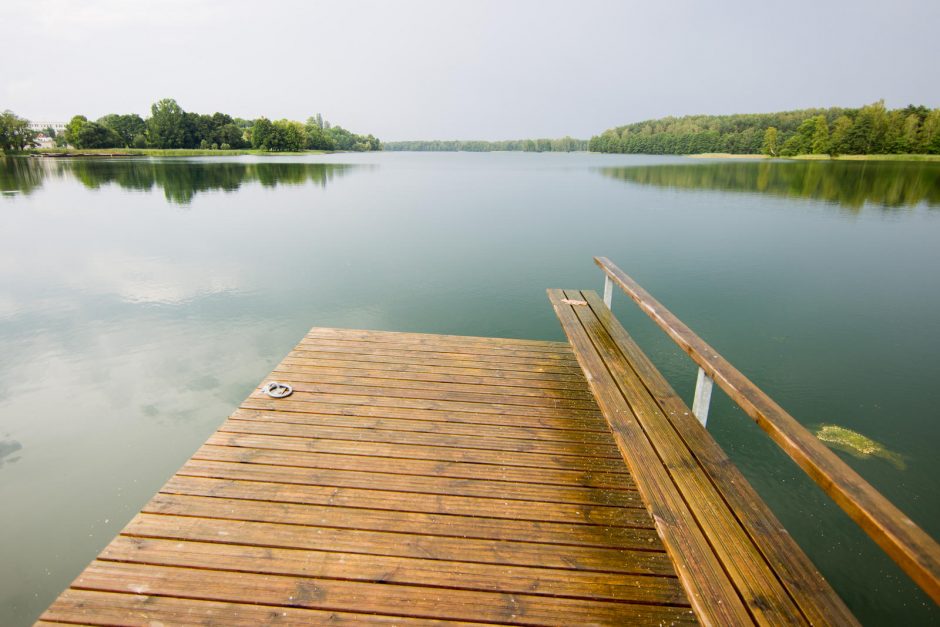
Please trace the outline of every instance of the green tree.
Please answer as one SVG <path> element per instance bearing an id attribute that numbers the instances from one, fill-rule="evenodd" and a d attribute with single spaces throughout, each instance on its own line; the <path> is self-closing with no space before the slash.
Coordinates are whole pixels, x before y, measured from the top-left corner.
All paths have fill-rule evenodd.
<path id="1" fill-rule="evenodd" d="M 69 142 L 78 148 L 106 148 L 123 147 L 124 143 L 121 137 L 114 131 L 108 127 L 94 122 L 85 122 L 79 128 L 74 142 Z"/>
<path id="2" fill-rule="evenodd" d="M 828 154 L 830 151 L 830 144 L 829 129 L 825 115 L 819 114 L 815 119 L 811 145 L 813 154 Z"/>
<path id="3" fill-rule="evenodd" d="M 905 117 L 902 133 L 902 141 L 907 153 L 918 153 L 922 152 L 921 135 L 921 118 L 915 113 L 911 113 Z"/>
<path id="4" fill-rule="evenodd" d="M 147 120 L 149 144 L 157 148 L 185 148 L 187 137 L 186 118 L 184 110 L 172 99 L 163 99 L 151 106 L 151 117 Z"/>
<path id="5" fill-rule="evenodd" d="M 138 135 L 146 133 L 147 125 L 145 121 L 137 114 L 128 114 L 124 115 L 114 114 L 109 114 L 97 120 L 97 123 L 110 129 L 116 133 L 121 139 L 121 145 L 125 147 L 133 146 L 134 138 Z"/>
<path id="6" fill-rule="evenodd" d="M 278 138 L 279 150 L 288 151 L 301 151 L 305 149 L 307 144 L 307 134 L 304 125 L 299 122 L 284 119 L 273 122 Z"/>
<path id="7" fill-rule="evenodd" d="M 305 127 L 307 138 L 306 148 L 313 150 L 335 150 L 335 145 L 332 136 L 324 130 L 324 124 L 321 114 L 316 115 L 308 118 Z"/>
<path id="8" fill-rule="evenodd" d="M 274 129 L 273 124 L 266 118 L 262 117 L 257 120 L 251 128 L 251 144 L 253 149 L 262 149 L 266 150 L 270 144 Z"/>
<path id="9" fill-rule="evenodd" d="M 75 115 L 66 126 L 64 133 L 64 138 L 68 145 L 77 146 L 79 133 L 83 125 L 87 124 L 88 122 L 87 118 L 82 115 Z"/>
<path id="10" fill-rule="evenodd" d="M 224 149 L 239 149 L 247 147 L 249 144 L 245 141 L 243 130 L 234 123 L 228 123 L 218 128 L 215 132 L 217 143 L 228 147 Z"/>
<path id="11" fill-rule="evenodd" d="M 846 115 L 841 115 L 835 120 L 830 137 L 830 154 L 836 155 L 845 153 L 847 148 L 847 140 L 848 134 L 853 125 L 853 120 Z"/>
<path id="12" fill-rule="evenodd" d="M 778 156 L 778 131 L 776 127 L 771 126 L 765 130 L 761 150 L 762 154 L 768 155 L 774 157 Z"/>
<path id="13" fill-rule="evenodd" d="M 29 128 L 28 121 L 15 115 L 12 111 L 6 110 L 0 114 L 0 151 L 5 153 L 24 150 L 37 145 L 35 140 L 37 133 Z"/>
<path id="14" fill-rule="evenodd" d="M 923 123 L 922 140 L 921 145 L 924 153 L 933 154 L 940 154 L 940 109 L 933 109 L 926 116 Z"/>

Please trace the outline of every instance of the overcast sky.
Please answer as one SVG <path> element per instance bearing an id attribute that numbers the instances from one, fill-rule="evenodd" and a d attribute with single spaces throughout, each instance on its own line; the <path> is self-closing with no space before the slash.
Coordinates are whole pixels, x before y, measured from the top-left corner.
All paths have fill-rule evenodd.
<path id="1" fill-rule="evenodd" d="M 383 140 L 589 136 L 612 126 L 668 115 L 773 111 L 816 106 L 858 106 L 883 98 L 890 108 L 912 103 L 940 107 L 940 0 L 851 1 L 629 1 L 364 2 L 165 0 L 2 0 L 4 54 L 0 58 L 0 107 L 34 120 L 65 121 L 78 112 L 93 119 L 110 112 L 147 114 L 153 101 L 172 96 L 188 111 L 229 113 L 235 116 L 303 119 L 317 112 L 351 130 L 375 134 Z"/>

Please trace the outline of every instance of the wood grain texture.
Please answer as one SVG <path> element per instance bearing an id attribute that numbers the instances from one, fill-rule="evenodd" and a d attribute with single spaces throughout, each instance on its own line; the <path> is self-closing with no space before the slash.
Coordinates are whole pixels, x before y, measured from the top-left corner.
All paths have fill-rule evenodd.
<path id="1" fill-rule="evenodd" d="M 590 307 L 571 307 L 572 311 L 589 336 L 614 379 L 621 395 L 626 399 L 646 435 L 695 517 L 695 522 L 709 540 L 712 550 L 728 574 L 729 578 L 759 624 L 802 624 L 804 620 L 800 610 L 758 550 L 702 467 L 698 465 L 662 410 L 652 397 L 617 345 Z M 584 300 L 586 296 L 579 291 L 565 291 L 568 299 Z M 699 437 L 708 437 L 707 431 L 700 429 Z"/>
<path id="2" fill-rule="evenodd" d="M 602 356 L 595 348 L 589 333 L 581 324 L 572 305 L 565 303 L 566 295 L 562 290 L 549 290 L 549 298 L 588 378 L 600 406 L 611 427 L 614 438 L 653 516 L 657 529 L 667 548 L 697 616 L 707 625 L 753 624 L 752 615 L 728 577 L 720 561 L 714 553 L 705 534 L 694 522 L 695 517 L 667 470 L 629 404 L 620 391 Z"/>
<path id="3" fill-rule="evenodd" d="M 760 497 L 714 439 L 708 433 L 650 360 L 616 320 L 594 292 L 582 292 L 592 311 L 603 324 L 652 397 L 713 483 L 780 580 L 788 589 L 792 597 L 811 624 L 851 625 L 857 623 L 854 616 Z"/>
<path id="4" fill-rule="evenodd" d="M 289 381 L 296 391 L 285 399 L 272 399 L 255 390 L 40 618 L 47 624 L 369 624 L 390 625 L 531 624 L 676 624 L 696 621 L 676 572 L 568 343 L 314 328 L 265 380 Z"/>
<path id="5" fill-rule="evenodd" d="M 757 624 L 853 625 L 855 618 L 715 442 L 594 292 L 550 290 L 549 296 L 585 370 L 601 406 L 616 431 L 637 425 L 635 434 L 647 440 L 666 470 L 673 488 L 680 493 L 691 515 L 672 513 L 688 527 L 702 531 L 723 571 L 712 576 L 725 576 Z M 678 528 L 657 525 L 700 619 L 709 623 L 725 623 L 728 617 L 711 615 L 713 609 L 695 604 L 702 575 L 700 564 L 682 564 L 703 558 L 686 552 L 677 555 L 672 548 L 678 545 L 668 535 L 681 532 Z M 623 450 L 627 464 L 634 468 L 646 462 L 641 461 L 643 447 L 635 444 Z M 646 485 L 655 473 L 643 472 L 635 477 L 643 496 L 652 490 Z M 627 407 L 619 407 L 620 413 L 610 413 L 621 399 Z M 652 506 L 657 523 L 660 503 Z M 584 306 L 571 306 L 565 302 L 584 302 Z"/>
<path id="6" fill-rule="evenodd" d="M 940 545 L 908 517 L 821 442 L 786 411 L 637 283 L 607 258 L 599 257 L 594 261 L 655 323 L 701 367 L 742 410 L 746 413 L 905 571 L 936 603 L 940 603 Z"/>

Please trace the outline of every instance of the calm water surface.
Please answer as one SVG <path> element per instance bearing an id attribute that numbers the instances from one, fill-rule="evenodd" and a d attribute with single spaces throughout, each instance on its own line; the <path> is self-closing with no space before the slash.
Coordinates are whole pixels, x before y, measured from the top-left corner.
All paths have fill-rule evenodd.
<path id="1" fill-rule="evenodd" d="M 808 427 L 836 424 L 860 431 L 902 456 L 902 463 L 840 455 L 935 537 L 940 537 L 940 500 L 936 484 L 940 436 L 940 164 L 750 162 L 587 154 L 392 154 L 311 157 L 148 160 L 0 160 L 0 624 L 28 624 L 80 571 L 302 336 L 313 325 L 558 340 L 564 338 L 543 291 L 548 287 L 601 288 L 602 278 L 590 258 L 605 254 L 625 269 Z M 939 612 L 727 399 L 717 393 L 708 426 L 856 613 L 869 624 L 937 624 Z M 688 400 L 696 367 L 620 294 L 613 309 Z"/>

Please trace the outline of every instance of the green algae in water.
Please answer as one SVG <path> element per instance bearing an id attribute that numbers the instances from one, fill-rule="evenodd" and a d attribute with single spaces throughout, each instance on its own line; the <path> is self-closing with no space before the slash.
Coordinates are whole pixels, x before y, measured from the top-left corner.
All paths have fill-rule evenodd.
<path id="1" fill-rule="evenodd" d="M 859 458 L 866 459 L 872 457 L 878 457 L 890 463 L 899 470 L 903 470 L 907 467 L 903 456 L 898 453 L 889 450 L 881 444 L 855 431 L 836 425 L 824 425 L 820 426 L 816 433 L 816 437 L 831 447 L 848 453 Z"/>

